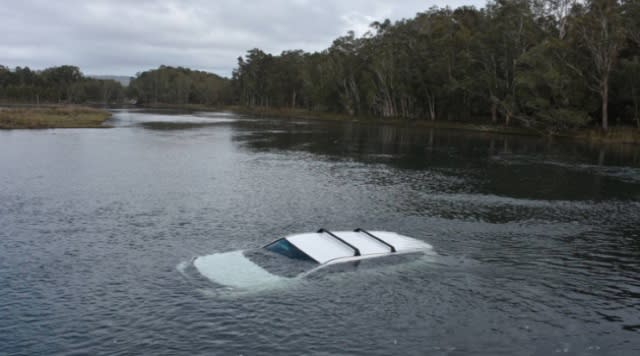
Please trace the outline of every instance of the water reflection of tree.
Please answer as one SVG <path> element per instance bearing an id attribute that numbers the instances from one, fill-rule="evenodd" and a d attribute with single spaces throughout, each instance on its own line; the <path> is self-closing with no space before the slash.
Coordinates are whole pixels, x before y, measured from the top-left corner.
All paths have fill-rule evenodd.
<path id="1" fill-rule="evenodd" d="M 620 182 L 612 183 L 607 175 L 587 167 L 614 165 L 638 165 L 638 152 L 624 145 L 608 146 L 588 144 L 580 145 L 575 142 L 523 136 L 515 136 L 417 127 L 409 125 L 371 125 L 356 123 L 311 122 L 306 124 L 293 124 L 284 121 L 268 123 L 255 122 L 236 125 L 235 141 L 245 148 L 258 151 L 301 152 L 309 153 L 334 160 L 351 160 L 364 163 L 383 164 L 395 169 L 430 170 L 456 178 L 461 175 L 481 183 L 471 188 L 476 191 L 515 197 L 550 199 L 598 199 L 615 189 L 615 194 L 624 195 L 624 189 L 638 190 L 636 186 L 630 186 Z"/>
<path id="2" fill-rule="evenodd" d="M 627 165 L 636 166 L 640 164 L 640 152 L 635 145 L 616 144 L 606 145 L 590 143 L 582 144 L 567 140 L 505 135 L 456 130 L 448 130 L 417 127 L 410 125 L 371 125 L 355 123 L 314 123 L 307 125 L 272 123 L 267 124 L 269 129 L 265 130 L 264 123 L 253 122 L 246 127 L 236 125 L 237 129 L 246 131 L 249 135 L 241 135 L 237 138 L 244 146 L 254 149 L 300 150 L 318 154 L 356 159 L 371 156 L 395 156 L 395 163 L 403 156 L 422 159 L 427 158 L 425 152 L 438 153 L 429 155 L 430 159 L 438 160 L 449 156 L 454 164 L 457 158 L 469 162 L 488 159 L 496 155 L 531 156 L 543 159 L 555 158 L 592 164 L 609 165 Z M 277 133 L 272 129 L 277 127 Z M 486 149 L 479 150 L 480 146 Z"/>

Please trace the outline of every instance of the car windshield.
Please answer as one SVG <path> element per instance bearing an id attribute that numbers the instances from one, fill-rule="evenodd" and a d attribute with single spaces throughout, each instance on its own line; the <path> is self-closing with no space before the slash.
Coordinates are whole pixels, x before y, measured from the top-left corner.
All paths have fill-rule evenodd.
<path id="1" fill-rule="evenodd" d="M 291 278 L 318 266 L 318 263 L 302 251 L 285 239 L 281 239 L 261 249 L 248 250 L 244 252 L 245 257 L 272 274 L 284 277 Z"/>
<path id="2" fill-rule="evenodd" d="M 286 239 L 281 239 L 272 243 L 265 247 L 269 251 L 280 254 L 292 259 L 304 261 L 310 261 L 315 262 L 312 258 L 298 248 Z"/>

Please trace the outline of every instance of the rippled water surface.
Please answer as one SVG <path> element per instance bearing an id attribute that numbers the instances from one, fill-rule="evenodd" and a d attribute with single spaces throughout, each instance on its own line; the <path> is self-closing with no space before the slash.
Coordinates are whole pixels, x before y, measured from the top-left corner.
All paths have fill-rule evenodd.
<path id="1" fill-rule="evenodd" d="M 186 354 L 533 355 L 640 355 L 640 148 L 632 146 L 591 146 L 538 139 L 397 126 L 242 117 L 224 113 L 169 114 L 117 111 L 110 129 L 0 131 L 0 354 Z M 315 230 L 322 227 L 338 230 L 359 227 L 394 231 L 429 242 L 439 254 L 435 259 L 402 265 L 355 268 L 288 283 L 275 289 L 238 292 L 223 290 L 198 274 L 191 261 L 197 256 L 261 246 L 285 234 Z"/>

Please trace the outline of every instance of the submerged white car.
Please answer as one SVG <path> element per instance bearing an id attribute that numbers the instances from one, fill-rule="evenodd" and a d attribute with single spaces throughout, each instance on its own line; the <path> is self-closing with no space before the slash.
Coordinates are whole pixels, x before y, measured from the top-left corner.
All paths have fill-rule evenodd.
<path id="1" fill-rule="evenodd" d="M 361 261 L 375 258 L 433 252 L 432 246 L 422 241 L 392 232 L 362 230 L 332 232 L 321 228 L 317 232 L 291 235 L 279 239 L 259 249 L 236 251 L 199 257 L 194 260 L 194 266 L 201 274 L 216 283 L 229 287 L 244 288 L 277 282 L 287 278 L 304 277 L 331 266 L 350 263 L 355 265 Z"/>

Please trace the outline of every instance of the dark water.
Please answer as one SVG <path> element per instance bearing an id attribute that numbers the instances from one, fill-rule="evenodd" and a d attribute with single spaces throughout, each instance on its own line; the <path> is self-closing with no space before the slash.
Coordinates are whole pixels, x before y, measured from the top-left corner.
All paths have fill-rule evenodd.
<path id="1" fill-rule="evenodd" d="M 379 127 L 360 124 L 253 119 L 224 114 L 203 114 L 174 116 L 118 112 L 112 129 L 0 131 L 0 354 L 202 354 L 519 355 L 638 355 L 640 348 L 640 151 L 634 146 L 597 147 L 527 138 L 400 127 Z M 316 230 L 319 226 L 338 230 L 359 227 L 395 231 L 430 242 L 441 256 L 435 261 L 404 268 L 352 270 L 270 291 L 224 296 L 208 281 L 199 277 L 190 262 L 195 256 L 260 246 L 284 234 Z"/>

